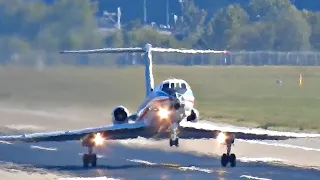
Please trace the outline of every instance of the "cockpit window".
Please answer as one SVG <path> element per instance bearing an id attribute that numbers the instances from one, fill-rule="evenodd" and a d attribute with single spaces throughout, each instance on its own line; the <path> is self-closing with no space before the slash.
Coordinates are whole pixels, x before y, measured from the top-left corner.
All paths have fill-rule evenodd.
<path id="1" fill-rule="evenodd" d="M 162 89 L 161 90 L 166 93 L 170 95 L 171 94 L 173 93 L 171 92 L 173 88 L 172 87 L 172 82 L 171 84 L 167 83 L 166 83 L 162 85 Z"/>
<path id="2" fill-rule="evenodd" d="M 166 89 L 170 88 L 169 85 L 169 83 L 165 83 L 165 85 L 164 83 L 162 89 Z"/>
<path id="3" fill-rule="evenodd" d="M 187 87 L 185 83 L 182 83 L 181 88 L 187 89 Z"/>
<path id="4" fill-rule="evenodd" d="M 176 92 L 182 94 L 183 94 L 187 91 L 187 87 L 185 83 L 170 83 L 170 85 L 169 87 L 169 83 L 165 83 L 164 85 L 163 83 L 162 90 L 163 91 L 167 93 L 167 94 L 172 95 Z"/>

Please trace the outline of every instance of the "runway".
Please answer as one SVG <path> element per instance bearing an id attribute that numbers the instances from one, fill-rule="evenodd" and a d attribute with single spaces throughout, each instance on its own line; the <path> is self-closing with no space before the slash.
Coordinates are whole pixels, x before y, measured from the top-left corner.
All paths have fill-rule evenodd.
<path id="1" fill-rule="evenodd" d="M 217 179 L 221 180 L 238 179 L 262 179 L 260 180 L 279 179 L 309 179 L 307 180 L 319 179 L 320 175 L 320 171 L 313 169 L 304 169 L 295 167 L 283 166 L 278 166 L 264 163 L 252 162 L 240 162 L 244 159 L 238 161 L 237 167 L 233 168 L 229 167 L 221 168 L 219 158 L 205 155 L 196 155 L 191 153 L 179 152 L 173 152 L 161 150 L 136 147 L 136 148 L 126 146 L 116 142 L 109 142 L 102 148 L 96 149 L 99 156 L 98 163 L 98 167 L 93 169 L 83 169 L 82 166 L 81 156 L 84 151 L 78 142 L 48 143 L 17 143 L 13 144 L 5 142 L 0 142 L 0 160 L 2 163 L 9 162 L 13 163 L 18 167 L 26 171 L 39 169 L 75 177 L 105 177 L 115 179 L 128 179 L 132 180 L 157 179 L 172 179 L 176 180 L 183 179 Z"/>

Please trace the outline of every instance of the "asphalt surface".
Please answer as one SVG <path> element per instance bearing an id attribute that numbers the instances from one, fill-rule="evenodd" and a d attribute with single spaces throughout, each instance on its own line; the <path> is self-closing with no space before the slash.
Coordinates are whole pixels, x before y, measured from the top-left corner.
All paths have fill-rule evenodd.
<path id="1" fill-rule="evenodd" d="M 97 168 L 83 169 L 82 164 L 82 153 L 86 152 L 86 149 L 81 147 L 79 142 L 64 142 L 60 143 L 56 142 L 44 143 L 17 143 L 11 144 L 3 142 L 0 145 L 0 161 L 7 162 L 11 162 L 18 165 L 27 171 L 36 168 L 47 170 L 51 172 L 56 172 L 70 175 L 74 177 L 105 177 L 117 179 L 143 180 L 146 179 L 172 179 L 176 180 L 183 179 L 217 179 L 221 180 L 238 179 L 258 179 L 265 180 L 272 179 L 276 180 L 289 179 L 293 180 L 298 179 L 302 179 L 315 180 L 320 178 L 320 171 L 313 169 L 304 169 L 295 167 L 279 166 L 263 163 L 254 162 L 248 163 L 238 161 L 236 168 L 227 167 L 223 169 L 220 165 L 220 159 L 212 156 L 203 156 L 180 152 L 170 152 L 161 150 L 137 148 L 131 148 L 115 142 L 108 142 L 105 146 L 95 150 L 99 156 Z"/>

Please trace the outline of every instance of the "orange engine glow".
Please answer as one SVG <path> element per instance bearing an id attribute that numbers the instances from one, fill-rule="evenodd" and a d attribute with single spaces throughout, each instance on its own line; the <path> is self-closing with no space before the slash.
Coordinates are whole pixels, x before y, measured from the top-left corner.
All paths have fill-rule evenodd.
<path id="1" fill-rule="evenodd" d="M 96 146 L 102 146 L 104 144 L 105 138 L 99 133 L 95 134 L 95 135 L 93 139 L 93 143 L 94 142 Z"/>

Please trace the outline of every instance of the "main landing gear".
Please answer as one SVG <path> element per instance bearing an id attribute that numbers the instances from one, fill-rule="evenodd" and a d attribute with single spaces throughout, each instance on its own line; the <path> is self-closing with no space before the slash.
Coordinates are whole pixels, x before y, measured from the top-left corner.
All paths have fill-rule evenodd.
<path id="1" fill-rule="evenodd" d="M 97 156 L 94 152 L 93 154 L 93 147 L 95 147 L 95 142 L 93 140 L 94 136 L 95 135 L 91 134 L 86 136 L 82 139 L 82 146 L 88 148 L 88 153 L 84 154 L 82 158 L 84 168 L 88 168 L 91 163 L 92 168 L 97 166 Z"/>
<path id="2" fill-rule="evenodd" d="M 226 145 L 227 149 L 227 153 L 224 153 L 221 157 L 221 165 L 224 167 L 226 167 L 229 162 L 231 167 L 236 167 L 236 155 L 233 153 L 231 153 L 231 146 L 235 144 L 234 143 L 235 138 L 234 134 L 230 134 L 232 133 L 228 134 L 227 133 L 226 138 L 224 144 Z"/>
<path id="3" fill-rule="evenodd" d="M 177 123 L 173 123 L 170 128 L 170 137 L 169 144 L 171 148 L 171 146 L 175 146 L 177 147 L 179 146 L 179 142 L 178 133 L 179 133 L 178 129 L 178 125 Z"/>
<path id="4" fill-rule="evenodd" d="M 97 165 L 97 155 L 93 153 L 92 152 L 93 147 L 88 147 L 89 150 L 87 154 L 84 154 L 82 159 L 83 161 L 83 166 L 84 168 L 88 168 L 91 163 L 92 168 L 93 167 L 96 167 Z"/>

